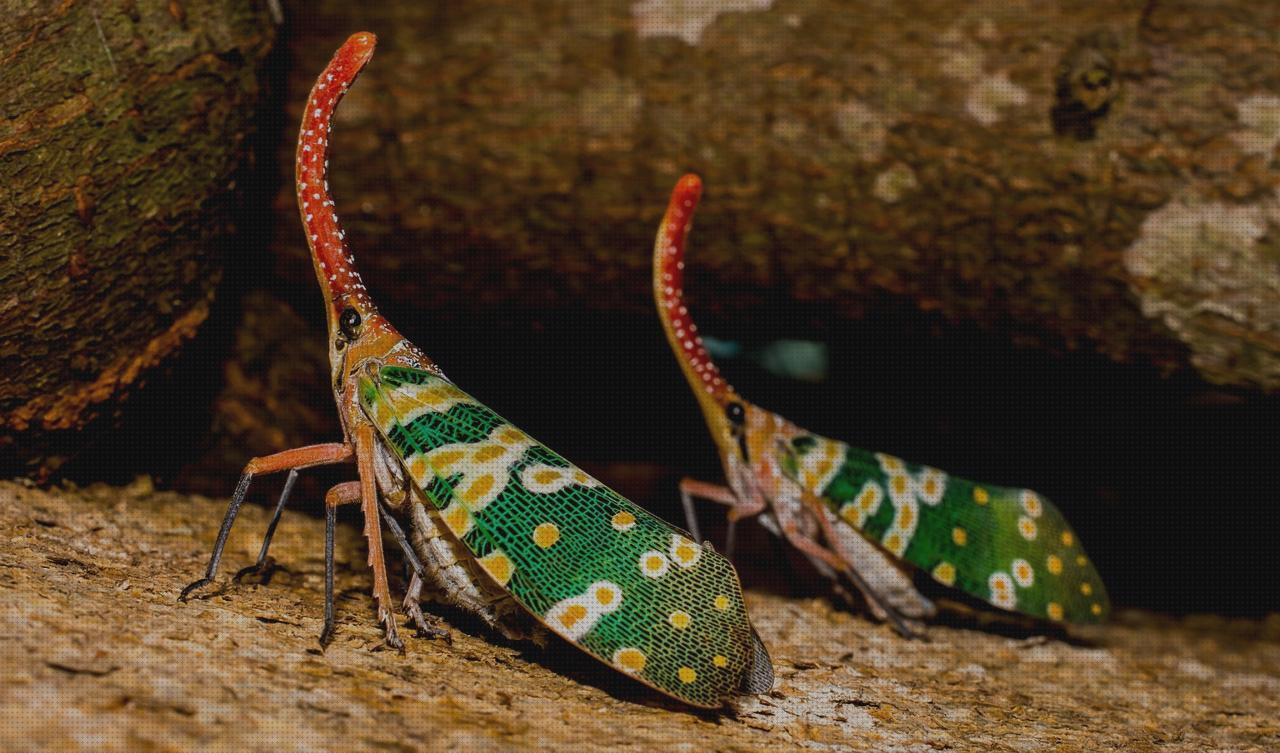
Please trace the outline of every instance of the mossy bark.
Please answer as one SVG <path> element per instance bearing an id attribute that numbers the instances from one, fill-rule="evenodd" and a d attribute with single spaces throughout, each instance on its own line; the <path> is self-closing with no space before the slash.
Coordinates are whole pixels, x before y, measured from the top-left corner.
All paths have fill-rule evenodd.
<path id="1" fill-rule="evenodd" d="M 64 439 L 118 401 L 195 331 L 207 315 L 238 207 L 234 187 L 259 93 L 257 69 L 275 34 L 263 5 L 245 0 L 133 0 L 106 2 L 9 2 L 0 18 L 0 179 L 4 197 L 0 209 L 0 413 L 0 465 L 34 459 L 45 471 L 56 464 Z"/>
<path id="2" fill-rule="evenodd" d="M 354 4 L 325 0 L 294 6 L 288 117 L 295 119 L 313 77 L 345 34 L 364 28 L 381 35 L 380 51 L 337 118 L 332 183 L 357 256 L 379 299 L 403 312 L 431 309 L 431 319 L 475 315 L 500 302 L 548 312 L 582 304 L 598 310 L 649 311 L 648 252 L 668 192 L 681 171 L 697 170 L 709 186 L 690 251 L 692 294 L 709 321 L 777 321 L 798 303 L 813 303 L 828 315 L 856 315 L 880 293 L 902 296 L 949 319 L 979 323 L 1015 340 L 1055 348 L 1089 348 L 1118 359 L 1198 371 L 1211 380 L 1264 389 L 1280 388 L 1280 286 L 1280 165 L 1275 158 L 1280 135 L 1280 6 L 1251 0 L 974 3 L 940 0 L 840 3 L 823 0 L 688 3 L 675 0 Z M 313 285 L 286 175 L 281 177 L 276 246 L 281 269 L 300 286 Z M 1180 248 L 1169 263 L 1151 261 L 1170 240 Z M 1235 209 L 1247 212 L 1253 230 L 1236 228 Z M 285 143 L 280 165 L 291 166 L 292 144 Z"/>
<path id="3" fill-rule="evenodd" d="M 145 478 L 128 488 L 40 491 L 0 481 L 0 749 L 36 751 L 181 751 L 548 750 L 851 751 L 1270 751 L 1280 746 L 1280 614 L 1262 622 L 1164 618 L 1125 611 L 1113 625 L 1049 635 L 1005 625 L 930 626 L 928 642 L 901 640 L 886 627 L 833 607 L 832 602 L 747 590 L 753 622 L 772 651 L 778 679 L 773 692 L 744 700 L 724 714 L 695 714 L 598 665 L 566 645 L 547 650 L 503 640 L 474 621 L 446 613 L 453 644 L 409 637 L 404 655 L 381 648 L 358 523 L 340 526 L 337 542 L 338 632 L 327 652 L 318 647 L 323 587 L 323 521 L 290 510 L 278 529 L 272 553 L 281 565 L 266 585 L 251 579 L 182 605 L 174 597 L 202 571 L 226 501 L 154 492 Z M 222 579 L 256 557 L 267 510 L 249 504 L 230 538 Z M 757 574 L 742 570 L 749 587 Z"/>

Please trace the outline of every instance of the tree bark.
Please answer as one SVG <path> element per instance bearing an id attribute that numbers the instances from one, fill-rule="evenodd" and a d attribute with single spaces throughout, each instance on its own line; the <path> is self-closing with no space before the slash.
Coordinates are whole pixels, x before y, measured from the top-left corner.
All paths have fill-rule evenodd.
<path id="1" fill-rule="evenodd" d="M 1127 611 L 1111 626 L 1044 636 L 1023 626 L 951 616 L 952 625 L 931 625 L 928 642 L 908 641 L 830 602 L 747 590 L 752 620 L 771 650 L 778 678 L 773 692 L 744 700 L 729 714 L 695 714 L 615 674 L 566 645 L 546 649 L 503 640 L 473 620 L 445 613 L 453 644 L 407 636 L 405 654 L 381 649 L 358 522 L 340 526 L 336 550 L 338 632 L 327 652 L 318 647 L 323 587 L 322 520 L 287 511 L 272 548 L 280 567 L 269 581 L 227 586 L 228 575 L 255 558 L 267 516 L 263 508 L 247 505 L 229 541 L 222 579 L 206 598 L 178 604 L 176 593 L 202 572 L 226 502 L 156 492 L 142 479 L 127 488 L 39 491 L 0 481 L 0 744 L 7 751 L 362 751 L 366 750 L 503 751 L 729 750 L 746 752 L 932 750 L 979 751 L 1266 751 L 1280 746 L 1280 614 L 1262 622 L 1162 618 Z M 264 497 L 280 483 L 263 480 L 252 495 Z M 743 568 L 749 587 L 758 574 Z"/>
<path id="2" fill-rule="evenodd" d="M 778 321 L 799 304 L 814 304 L 827 315 L 857 315 L 880 294 L 901 296 L 948 319 L 979 324 L 1015 340 L 1053 348 L 1083 348 L 1172 370 L 1193 368 L 1209 380 L 1269 390 L 1280 387 L 1280 168 L 1280 38 L 1280 5 L 1243 0 L 1135 0 L 1101 4 L 1073 0 L 978 4 L 939 0 L 843 3 L 832 0 L 726 0 L 698 3 L 663 0 L 355 4 L 324 0 L 294 7 L 288 118 L 295 119 L 314 76 L 346 34 L 364 28 L 381 35 L 380 52 L 344 105 L 336 126 L 332 182 L 357 255 L 379 299 L 401 311 L 431 310 L 433 319 L 478 315 L 501 302 L 533 310 L 649 310 L 648 256 L 656 224 L 674 180 L 685 169 L 702 173 L 708 186 L 690 251 L 692 294 L 709 320 Z M 300 287 L 313 284 L 287 178 L 282 176 L 276 247 L 281 270 Z M 292 142 L 281 145 L 281 166 L 292 166 Z"/>
<path id="3" fill-rule="evenodd" d="M 0 230 L 6 238 L 0 246 L 0 466 L 30 460 L 45 472 L 60 462 L 60 447 L 79 441 L 78 430 L 122 398 L 195 331 L 206 318 L 238 207 L 234 187 L 258 97 L 257 67 L 275 36 L 263 4 L 240 0 L 136 0 L 108 3 L 66 1 L 9 3 L 0 21 L 0 91 L 6 92 L 0 107 Z"/>

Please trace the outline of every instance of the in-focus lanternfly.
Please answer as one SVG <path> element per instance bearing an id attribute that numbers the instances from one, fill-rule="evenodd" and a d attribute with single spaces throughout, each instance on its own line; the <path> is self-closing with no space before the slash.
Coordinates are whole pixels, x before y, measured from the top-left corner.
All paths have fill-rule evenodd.
<path id="1" fill-rule="evenodd" d="M 214 579 L 229 530 L 254 475 L 290 470 L 275 513 L 278 518 L 299 469 L 355 460 L 360 480 L 338 484 L 327 493 L 325 642 L 333 631 L 333 537 L 337 505 L 361 504 L 377 608 L 390 646 L 401 646 L 391 605 L 381 539 L 383 518 L 416 570 L 405 605 L 423 629 L 432 630 L 418 608 L 416 596 L 424 589 L 480 616 L 508 636 L 531 636 L 550 631 L 624 674 L 691 705 L 714 709 L 736 694 L 769 690 L 773 678 L 769 655 L 750 624 L 737 575 L 728 560 L 620 496 L 510 424 L 450 382 L 439 368 L 379 314 L 357 272 L 326 183 L 331 122 L 336 106 L 372 54 L 377 39 L 371 33 L 357 33 L 339 49 L 311 91 L 301 125 L 296 173 L 299 207 L 326 306 L 332 384 L 344 431 L 342 442 L 305 447 L 249 461 L 224 519 L 205 577 L 184 589 L 182 599 Z M 395 516 L 410 519 L 412 544 L 406 541 Z M 272 520 L 259 562 L 263 561 L 275 524 Z"/>

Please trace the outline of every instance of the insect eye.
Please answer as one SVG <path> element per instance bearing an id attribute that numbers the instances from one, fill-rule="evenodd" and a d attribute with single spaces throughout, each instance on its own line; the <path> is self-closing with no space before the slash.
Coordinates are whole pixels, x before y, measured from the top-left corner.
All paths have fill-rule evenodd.
<path id="1" fill-rule="evenodd" d="M 727 405 L 725 409 L 729 421 L 736 426 L 742 426 L 745 420 L 745 411 L 741 403 L 733 402 Z"/>
<path id="2" fill-rule="evenodd" d="M 360 313 L 353 308 L 349 307 L 342 311 L 339 318 L 339 324 L 342 334 L 349 340 L 353 340 L 357 337 L 362 320 Z"/>

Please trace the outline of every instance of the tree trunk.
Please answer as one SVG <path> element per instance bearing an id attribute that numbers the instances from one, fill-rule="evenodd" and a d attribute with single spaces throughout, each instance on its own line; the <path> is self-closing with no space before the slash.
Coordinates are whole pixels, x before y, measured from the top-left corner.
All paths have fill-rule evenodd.
<path id="1" fill-rule="evenodd" d="M 346 34 L 364 28 L 381 35 L 380 51 L 338 116 L 332 184 L 361 266 L 380 300 L 402 312 L 432 309 L 432 320 L 480 314 L 500 302 L 548 312 L 583 302 L 593 309 L 649 312 L 648 252 L 668 192 L 681 171 L 697 170 L 709 186 L 690 251 L 692 294 L 711 322 L 730 320 L 778 321 L 800 302 L 830 314 L 857 315 L 882 292 L 955 320 L 978 323 L 1013 339 L 1054 348 L 1079 347 L 1168 369 L 1193 368 L 1209 380 L 1270 390 L 1280 386 L 1280 261 L 1280 76 L 1280 5 L 1249 0 L 1134 0 L 1104 4 L 1076 0 L 978 4 L 941 0 L 835 2 L 831 0 L 646 0 L 359 4 L 324 0 L 295 7 L 288 117 L 294 121 L 314 76 Z M 282 178 L 276 245 L 282 271 L 300 286 L 313 285 L 288 179 Z M 292 142 L 281 144 L 281 166 L 292 166 Z"/>
<path id="2" fill-rule="evenodd" d="M 1023 626 L 951 616 L 951 625 L 932 625 L 928 642 L 901 640 L 887 628 L 833 606 L 831 601 L 747 591 L 752 621 L 771 650 L 778 679 L 771 693 L 743 700 L 731 714 L 695 714 L 612 672 L 566 644 L 544 649 L 501 639 L 476 621 L 445 612 L 453 644 L 413 637 L 405 628 L 406 654 L 381 649 L 358 524 L 342 525 L 336 540 L 338 633 L 327 651 L 319 649 L 323 585 L 323 521 L 287 511 L 272 548 L 280 567 L 265 585 L 254 579 L 230 586 L 227 575 L 254 560 L 267 511 L 248 504 L 231 536 L 219 589 L 183 605 L 175 595 L 202 572 L 226 502 L 153 492 L 144 478 L 130 487 L 43 492 L 0 482 L 0 747 L 17 751 L 347 751 L 384 750 L 479 751 L 861 751 L 914 750 L 995 751 L 1260 751 L 1280 749 L 1280 614 L 1264 622 L 1161 618 L 1127 611 L 1112 625 L 1045 637 Z M 268 479 L 255 498 L 279 487 Z M 749 585 L 759 574 L 741 570 Z"/>
<path id="3" fill-rule="evenodd" d="M 0 247 L 0 467 L 31 460 L 44 472 L 59 464 L 61 451 L 82 440 L 77 431 L 136 387 L 150 370 L 194 334 L 207 315 L 237 207 L 233 190 L 258 96 L 257 67 L 272 43 L 273 31 L 262 4 L 240 0 L 133 0 L 106 2 L 10 2 L 0 21 L 0 91 L 5 92 L 0 117 L 0 229 L 5 237 Z"/>

